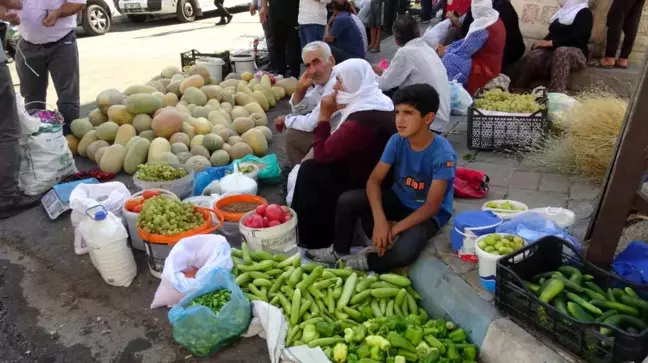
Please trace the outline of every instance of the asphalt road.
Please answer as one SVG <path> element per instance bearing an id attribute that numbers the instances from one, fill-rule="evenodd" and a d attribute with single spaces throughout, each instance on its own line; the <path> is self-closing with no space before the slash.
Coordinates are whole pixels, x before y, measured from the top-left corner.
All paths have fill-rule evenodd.
<path id="1" fill-rule="evenodd" d="M 232 346 L 208 359 L 197 359 L 173 342 L 166 309 L 151 310 L 149 305 L 160 281 L 150 275 L 143 253 L 135 253 L 139 273 L 129 288 L 111 287 L 105 283 L 92 265 L 89 256 L 75 256 L 73 245 L 73 233 L 68 213 L 51 222 L 40 206 L 8 220 L 0 220 L 0 363 L 37 362 L 50 363 L 121 362 L 230 362 L 269 363 L 266 341 L 259 338 L 241 339 Z M 145 83 L 167 65 L 179 65 L 180 52 L 192 49 L 207 52 L 235 47 L 242 34 L 262 35 L 261 26 L 248 14 L 237 14 L 232 24 L 222 27 L 214 27 L 215 18 L 202 19 L 192 24 L 180 24 L 167 20 L 140 25 L 126 24 L 116 26 L 112 32 L 102 37 L 79 37 L 81 67 L 81 99 L 85 113 L 94 108 L 93 101 L 100 91 L 109 88 L 123 89 L 132 84 Z M 280 148 L 282 135 L 276 135 L 270 149 L 284 159 Z M 277 200 L 277 187 L 262 189 L 261 194 L 270 200 Z M 85 159 L 77 159 L 77 167 L 81 170 L 97 167 Z M 284 101 L 269 114 L 269 119 L 288 110 Z M 130 176 L 120 175 L 117 179 L 132 187 Z M 55 94 L 51 88 L 47 103 L 56 104 Z M 19 82 L 14 72 L 14 82 Z"/>

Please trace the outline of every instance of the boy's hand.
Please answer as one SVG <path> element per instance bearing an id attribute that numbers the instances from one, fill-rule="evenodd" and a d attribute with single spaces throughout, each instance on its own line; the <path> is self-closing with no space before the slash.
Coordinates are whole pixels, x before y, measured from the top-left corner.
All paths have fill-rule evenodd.
<path id="1" fill-rule="evenodd" d="M 392 234 L 391 229 L 389 223 L 385 220 L 376 222 L 374 226 L 372 239 L 373 243 L 377 250 L 379 256 L 383 256 L 389 244 L 392 239 Z"/>

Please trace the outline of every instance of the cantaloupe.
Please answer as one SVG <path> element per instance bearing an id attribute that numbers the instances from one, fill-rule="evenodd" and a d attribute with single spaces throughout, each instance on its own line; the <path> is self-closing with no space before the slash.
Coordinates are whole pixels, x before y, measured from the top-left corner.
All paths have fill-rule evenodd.
<path id="1" fill-rule="evenodd" d="M 78 138 L 81 139 L 90 131 L 94 129 L 94 127 L 88 118 L 82 118 L 80 119 L 76 119 L 71 122 L 70 127 L 72 134 Z"/>
<path id="2" fill-rule="evenodd" d="M 212 128 L 211 133 L 212 133 L 220 136 L 223 141 L 226 143 L 230 136 L 229 133 L 229 128 L 223 125 L 216 125 Z"/>
<path id="3" fill-rule="evenodd" d="M 170 152 L 163 152 L 161 156 L 162 161 L 160 162 L 163 163 L 164 163 L 172 165 L 176 165 L 180 164 L 179 160 L 177 157 L 177 156 Z"/>
<path id="4" fill-rule="evenodd" d="M 236 106 L 232 109 L 231 114 L 233 120 L 234 118 L 234 120 L 241 117 L 248 117 L 251 115 L 250 114 L 244 107 L 240 106 Z"/>
<path id="5" fill-rule="evenodd" d="M 252 97 L 260 104 L 264 111 L 268 111 L 270 107 L 268 100 L 263 92 L 259 90 L 255 90 L 257 91 L 254 91 Z"/>
<path id="6" fill-rule="evenodd" d="M 163 98 L 163 104 L 165 107 L 168 106 L 176 106 L 179 101 L 178 96 L 174 93 L 168 92 L 170 93 L 166 93 Z"/>
<path id="7" fill-rule="evenodd" d="M 256 129 L 262 132 L 268 142 L 270 142 L 272 139 L 272 132 L 269 127 L 263 126 L 257 126 L 253 129 Z"/>
<path id="8" fill-rule="evenodd" d="M 122 105 L 112 105 L 108 110 L 108 116 L 109 120 L 114 122 L 120 125 L 127 124 L 131 124 L 135 116 L 134 114 L 127 111 L 126 106 Z"/>
<path id="9" fill-rule="evenodd" d="M 199 135 L 204 135 L 208 134 L 211 130 L 213 126 L 206 118 L 201 117 L 191 120 L 190 123 L 194 128 L 196 134 Z"/>
<path id="10" fill-rule="evenodd" d="M 160 101 L 162 103 L 163 107 L 165 107 L 164 102 L 165 93 L 155 91 L 157 92 L 152 93 L 153 96 L 157 97 Z"/>
<path id="11" fill-rule="evenodd" d="M 71 134 L 66 136 L 67 143 L 68 145 L 68 149 L 73 153 L 71 154 L 76 155 L 78 152 L 79 139 L 73 135 L 72 136 Z"/>
<path id="12" fill-rule="evenodd" d="M 220 125 L 224 126 L 228 128 L 230 123 L 229 123 L 219 111 L 215 111 L 211 111 L 208 116 L 207 118 L 213 126 Z"/>
<path id="13" fill-rule="evenodd" d="M 295 93 L 298 84 L 298 80 L 294 77 L 290 77 L 290 78 L 283 79 L 276 81 L 275 85 L 284 88 L 286 95 L 291 96 Z"/>
<path id="14" fill-rule="evenodd" d="M 110 146 L 110 144 L 106 141 L 102 140 L 98 140 L 91 143 L 86 150 L 87 157 L 91 160 L 94 161 L 96 160 L 95 157 L 97 151 L 101 148 Z"/>
<path id="15" fill-rule="evenodd" d="M 276 97 L 274 93 L 271 89 L 270 87 L 261 86 L 259 91 L 262 91 L 266 98 L 269 104 L 270 108 L 271 108 L 275 107 L 277 102 Z"/>
<path id="16" fill-rule="evenodd" d="M 243 72 L 241 75 L 241 79 L 247 82 L 251 81 L 254 77 L 254 75 L 250 72 Z"/>
<path id="17" fill-rule="evenodd" d="M 137 170 L 137 166 L 146 162 L 148 155 L 149 148 L 151 144 L 149 140 L 140 137 L 133 142 L 128 148 L 128 150 L 124 159 L 123 167 L 125 172 L 129 174 L 134 174 Z"/>
<path id="18" fill-rule="evenodd" d="M 285 90 L 282 88 L 277 86 L 273 86 L 271 89 L 275 96 L 276 101 L 279 102 L 284 96 L 285 98 Z"/>
<path id="19" fill-rule="evenodd" d="M 102 158 L 106 151 L 108 150 L 109 146 L 104 146 L 100 148 L 95 152 L 94 161 L 95 161 L 97 165 L 99 165 Z"/>
<path id="20" fill-rule="evenodd" d="M 248 112 L 250 115 L 254 113 L 258 113 L 262 115 L 267 121 L 267 117 L 265 113 L 265 112 L 259 103 L 255 101 L 256 102 L 249 103 L 244 106 L 244 107 Z"/>
<path id="21" fill-rule="evenodd" d="M 195 107 L 191 115 L 195 118 L 203 117 L 204 118 L 208 118 L 209 113 L 214 111 L 209 107 L 205 106 L 197 106 L 199 107 Z"/>
<path id="22" fill-rule="evenodd" d="M 126 146 L 126 145 L 129 140 L 137 135 L 137 133 L 135 129 L 132 125 L 128 124 L 125 124 L 120 126 L 116 135 L 114 142 L 116 144 L 121 144 L 122 146 Z"/>
<path id="23" fill-rule="evenodd" d="M 268 143 L 266 138 L 262 131 L 255 129 L 250 129 L 241 136 L 244 142 L 250 146 L 253 151 L 255 155 L 260 157 L 265 155 L 268 149 Z"/>
<path id="24" fill-rule="evenodd" d="M 260 84 L 264 86 L 271 87 L 272 85 L 271 80 L 269 76 L 270 75 L 264 74 L 261 78 Z"/>
<path id="25" fill-rule="evenodd" d="M 227 151 L 229 155 L 230 154 L 232 147 L 230 144 L 226 143 L 224 143 L 223 146 L 222 150 L 226 151 L 226 153 Z"/>
<path id="26" fill-rule="evenodd" d="M 174 134 L 178 132 L 182 131 L 183 125 L 183 119 L 182 115 L 178 112 L 172 109 L 163 109 L 158 115 L 154 117 L 151 124 L 151 128 L 155 133 L 156 136 L 166 138 L 170 138 Z"/>
<path id="27" fill-rule="evenodd" d="M 162 102 L 156 97 L 150 94 L 133 94 L 135 95 L 128 96 L 126 100 L 126 110 L 133 114 L 150 114 L 161 108 L 162 108 Z"/>
<path id="28" fill-rule="evenodd" d="M 180 152 L 182 153 L 178 153 L 176 156 L 178 159 L 180 164 L 186 164 L 187 160 L 188 160 L 195 155 L 190 154 L 192 153 L 186 152 Z"/>
<path id="29" fill-rule="evenodd" d="M 186 145 L 187 146 L 189 146 L 191 140 L 188 135 L 182 132 L 177 132 L 172 135 L 169 139 L 169 141 L 172 145 L 176 143 L 182 143 Z"/>
<path id="30" fill-rule="evenodd" d="M 238 96 L 238 93 L 243 93 L 251 96 L 252 92 L 252 90 L 248 87 L 246 82 L 242 82 L 240 83 L 239 83 L 236 89 Z"/>
<path id="31" fill-rule="evenodd" d="M 216 99 L 211 99 L 207 102 L 206 106 L 210 107 L 212 110 L 216 110 L 220 109 L 220 102 Z"/>
<path id="32" fill-rule="evenodd" d="M 109 119 L 108 118 L 101 110 L 97 108 L 92 111 L 88 114 L 88 119 L 90 123 L 94 126 L 97 126 L 107 121 Z"/>
<path id="33" fill-rule="evenodd" d="M 185 93 L 187 89 L 191 88 L 195 88 L 199 90 L 199 89 L 205 85 L 205 81 L 203 77 L 198 75 L 194 75 L 182 81 L 179 90 L 181 94 Z"/>
<path id="34" fill-rule="evenodd" d="M 171 152 L 176 155 L 182 152 L 189 152 L 188 146 L 185 144 L 181 142 L 176 142 L 171 145 Z"/>
<path id="35" fill-rule="evenodd" d="M 195 129 L 192 125 L 187 122 L 184 122 L 182 132 L 186 134 L 189 138 L 190 140 L 194 138 L 195 136 Z"/>
<path id="36" fill-rule="evenodd" d="M 185 116 L 191 116 L 191 111 L 185 104 L 178 103 L 175 107 L 176 110 Z M 186 120 L 185 121 L 186 123 Z"/>
<path id="37" fill-rule="evenodd" d="M 191 104 L 198 106 L 205 106 L 208 100 L 206 95 L 199 89 L 194 87 L 189 87 L 183 92 L 182 100 L 184 100 Z"/>
<path id="38" fill-rule="evenodd" d="M 207 148 L 201 145 L 196 145 L 191 148 L 190 153 L 193 155 L 199 155 L 203 156 L 207 158 L 211 155 L 209 151 Z"/>
<path id="39" fill-rule="evenodd" d="M 166 93 L 166 89 L 164 85 L 160 82 L 156 80 L 154 81 L 149 81 L 146 85 L 154 88 L 159 92 L 164 93 L 162 94 Z"/>
<path id="40" fill-rule="evenodd" d="M 141 115 L 136 115 L 133 119 L 132 124 L 138 134 L 142 132 L 147 130 L 151 130 L 151 127 L 152 119 L 149 115 L 145 114 L 139 114 Z"/>
<path id="41" fill-rule="evenodd" d="M 211 167 L 211 164 L 208 158 L 207 158 L 203 156 L 199 155 L 197 156 L 193 156 L 186 161 L 184 165 L 188 167 L 195 172 L 199 172 L 204 170 L 206 168 Z"/>
<path id="42" fill-rule="evenodd" d="M 260 84 L 260 80 L 256 78 L 254 78 L 249 81 L 248 86 L 250 89 L 254 89 L 252 87 L 257 84 Z"/>
<path id="43" fill-rule="evenodd" d="M 90 144 L 98 139 L 96 135 L 96 130 L 92 130 L 87 133 L 84 136 L 79 142 L 79 144 L 77 150 L 79 155 L 83 156 L 87 156 L 86 151 L 88 147 Z"/>
<path id="44" fill-rule="evenodd" d="M 223 90 L 221 86 L 215 85 L 207 85 L 200 88 L 200 90 L 207 96 L 209 100 L 215 100 L 220 101 L 221 99 L 221 94 Z"/>
<path id="45" fill-rule="evenodd" d="M 125 147 L 119 144 L 114 144 L 107 149 L 101 159 L 99 164 L 100 170 L 107 173 L 111 173 L 116 174 L 120 172 L 123 166 L 126 153 Z"/>
<path id="46" fill-rule="evenodd" d="M 252 113 L 249 118 L 253 121 L 256 126 L 265 126 L 268 124 L 267 120 L 265 116 L 258 113 Z"/>
<path id="47" fill-rule="evenodd" d="M 255 127 L 255 123 L 253 120 L 248 117 L 238 117 L 233 121 L 232 125 L 232 129 L 241 135 L 247 131 Z"/>
<path id="48" fill-rule="evenodd" d="M 202 145 L 211 153 L 222 148 L 224 141 L 219 135 L 211 133 L 207 133 L 203 139 Z"/>
<path id="49" fill-rule="evenodd" d="M 232 160 L 237 160 L 242 158 L 246 156 L 247 155 L 253 154 L 253 151 L 249 145 L 244 142 L 239 142 L 235 144 L 234 144 L 229 152 L 230 156 Z"/>
<path id="50" fill-rule="evenodd" d="M 196 135 L 193 139 L 192 137 L 189 147 L 189 149 L 192 149 L 194 146 L 201 145 L 204 138 L 204 135 Z"/>
<path id="51" fill-rule="evenodd" d="M 102 113 L 107 114 L 108 109 L 113 105 L 122 104 L 127 97 L 120 91 L 116 89 L 108 89 L 103 91 L 97 96 L 96 101 L 97 106 L 101 111 Z"/>
<path id="52" fill-rule="evenodd" d="M 171 77 L 171 82 L 180 82 L 187 78 L 185 74 L 181 72 L 177 74 L 176 74 Z"/>
<path id="53" fill-rule="evenodd" d="M 161 73 L 161 76 L 165 78 L 172 78 L 174 75 L 178 74 L 182 74 L 182 72 L 178 67 L 174 66 L 168 66 L 163 69 Z"/>
<path id="54" fill-rule="evenodd" d="M 166 93 L 166 88 L 171 81 L 172 80 L 167 78 L 163 78 L 158 80 L 162 85 L 164 87 L 165 91 L 162 92 L 165 93 Z"/>
<path id="55" fill-rule="evenodd" d="M 157 75 L 153 77 L 149 82 L 157 81 L 163 78 L 163 76 L 161 75 Z"/>
<path id="56" fill-rule="evenodd" d="M 157 89 L 151 86 L 145 85 L 135 85 L 128 87 L 124 92 L 125 96 L 130 96 L 136 94 L 152 94 L 152 93 L 157 91 Z"/>
<path id="57" fill-rule="evenodd" d="M 196 64 L 196 65 L 191 66 L 191 67 L 188 72 L 189 77 L 190 76 L 199 75 L 204 79 L 205 84 L 209 83 L 211 76 L 208 69 L 205 66 Z"/>
<path id="58" fill-rule="evenodd" d="M 242 140 L 240 136 L 230 136 L 227 142 L 228 144 L 232 146 L 238 143 L 242 142 Z"/>
<path id="59" fill-rule="evenodd" d="M 221 94 L 221 102 L 222 100 L 221 106 L 222 108 L 222 103 L 228 103 L 231 105 L 237 104 L 236 103 L 234 95 L 227 91 L 229 90 L 226 89 L 225 88 Z"/>
<path id="60" fill-rule="evenodd" d="M 96 129 L 96 135 L 98 139 L 110 142 L 112 143 L 115 139 L 117 133 L 119 129 L 119 125 L 111 120 L 100 125 Z"/>
<path id="61" fill-rule="evenodd" d="M 189 104 L 188 103 L 187 108 L 192 114 L 193 110 L 198 106 L 194 104 Z"/>
<path id="62" fill-rule="evenodd" d="M 210 158 L 210 162 L 212 166 L 224 166 L 229 164 L 230 162 L 230 156 L 228 152 L 224 150 L 217 150 L 212 153 L 212 154 Z"/>
<path id="63" fill-rule="evenodd" d="M 162 137 L 158 137 L 152 141 L 150 146 L 148 150 L 148 164 L 158 164 L 162 162 L 162 152 L 171 152 L 171 146 L 168 141 L 168 140 Z"/>
<path id="64" fill-rule="evenodd" d="M 232 119 L 230 114 L 231 108 L 229 110 L 225 108 L 220 108 L 222 109 L 215 110 L 220 113 L 224 120 L 227 121 L 228 125 L 232 122 Z M 221 106 L 226 106 L 230 104 L 224 103 L 222 103 Z"/>
<path id="65" fill-rule="evenodd" d="M 180 95 L 181 94 L 179 90 L 180 86 L 182 82 L 181 80 L 175 81 L 172 80 L 166 87 L 166 92 L 168 93 L 172 93 L 178 95 Z"/>
<path id="66" fill-rule="evenodd" d="M 136 136 L 132 138 L 127 142 L 125 147 L 127 151 L 128 151 L 133 144 L 137 139 L 141 138 L 140 136 Z"/>
<path id="67" fill-rule="evenodd" d="M 137 136 L 139 136 L 146 139 L 150 141 L 152 141 L 156 138 L 155 133 L 151 130 L 147 130 L 142 132 Z"/>
<path id="68" fill-rule="evenodd" d="M 229 79 L 220 83 L 219 86 L 223 88 L 223 89 L 229 87 L 237 87 L 238 83 L 238 80 L 234 79 Z"/>

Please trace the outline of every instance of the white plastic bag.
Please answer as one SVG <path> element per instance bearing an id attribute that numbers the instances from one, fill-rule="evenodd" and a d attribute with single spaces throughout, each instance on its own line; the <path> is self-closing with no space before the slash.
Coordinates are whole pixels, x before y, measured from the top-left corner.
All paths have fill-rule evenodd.
<path id="1" fill-rule="evenodd" d="M 291 206 L 292 202 L 298 174 L 300 166 L 300 164 L 297 164 L 291 171 L 288 176 L 287 185 L 287 195 L 286 199 L 288 207 L 289 206 Z"/>
<path id="2" fill-rule="evenodd" d="M 84 218 L 87 209 L 97 205 L 101 205 L 107 210 L 111 212 L 117 217 L 122 218 L 122 205 L 132 196 L 127 187 L 122 182 L 108 182 L 101 184 L 80 184 L 70 193 L 71 223 L 75 229 L 74 236 L 74 246 L 76 255 L 82 255 L 89 252 L 88 247 L 80 232 L 77 228 Z"/>
<path id="3" fill-rule="evenodd" d="M 442 21 L 435 25 L 430 25 L 426 30 L 422 38 L 430 47 L 434 48 L 438 45 L 444 42 L 448 34 L 449 29 L 451 25 L 451 21 L 448 19 Z"/>
<path id="4" fill-rule="evenodd" d="M 219 267 L 229 270 L 234 266 L 231 257 L 231 248 L 224 237 L 211 234 L 188 237 L 181 240 L 174 246 L 165 261 L 160 284 L 154 296 L 151 309 L 165 306 L 170 307 L 178 303 L 182 297 L 199 289 L 201 279 L 214 269 Z M 184 272 L 194 269 L 198 269 L 194 277 L 187 277 Z"/>
<path id="5" fill-rule="evenodd" d="M 472 97 L 456 79 L 450 82 L 451 98 L 451 113 L 454 115 L 467 115 L 468 109 L 471 105 L 473 101 Z"/>
<path id="6" fill-rule="evenodd" d="M 62 129 L 53 130 L 50 125 L 50 128 L 38 133 L 23 136 L 20 140 L 22 155 L 19 177 L 19 183 L 21 187 L 27 195 L 38 195 L 46 192 L 67 176 L 77 172 L 73 156 L 68 147 L 67 141 L 63 134 Z"/>
<path id="7" fill-rule="evenodd" d="M 29 135 L 38 132 L 40 125 L 40 118 L 35 116 L 31 116 L 26 110 L 23 97 L 19 95 L 16 95 L 16 100 L 17 110 L 19 117 L 21 129 L 23 135 Z"/>
<path id="8" fill-rule="evenodd" d="M 551 121 L 558 119 L 564 115 L 568 111 L 578 103 L 577 100 L 563 93 L 548 93 L 548 116 Z"/>

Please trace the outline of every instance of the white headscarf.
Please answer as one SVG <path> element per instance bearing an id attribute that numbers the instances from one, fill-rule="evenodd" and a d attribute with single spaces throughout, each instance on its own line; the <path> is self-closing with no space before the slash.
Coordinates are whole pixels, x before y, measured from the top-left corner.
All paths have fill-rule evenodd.
<path id="1" fill-rule="evenodd" d="M 344 91 L 338 90 L 336 100 L 338 105 L 346 105 L 340 112 L 342 118 L 335 129 L 339 128 L 342 123 L 347 119 L 349 115 L 355 112 L 374 110 L 375 111 L 393 111 L 394 107 L 391 99 L 383 94 L 378 85 L 378 79 L 376 74 L 368 62 L 362 59 L 349 59 L 339 64 L 334 67 L 334 74 L 341 79 Z"/>
<path id="2" fill-rule="evenodd" d="M 588 8 L 588 0 L 560 0 L 561 7 L 551 18 L 552 23 L 556 20 L 558 20 L 560 24 L 567 25 L 572 25 L 577 14 L 583 9 Z"/>
<path id="3" fill-rule="evenodd" d="M 499 18 L 499 12 L 493 9 L 492 0 L 472 0 L 471 6 L 471 10 L 474 20 L 470 25 L 467 35 L 476 31 L 482 30 L 487 28 L 497 22 Z"/>

